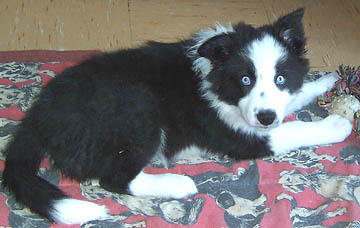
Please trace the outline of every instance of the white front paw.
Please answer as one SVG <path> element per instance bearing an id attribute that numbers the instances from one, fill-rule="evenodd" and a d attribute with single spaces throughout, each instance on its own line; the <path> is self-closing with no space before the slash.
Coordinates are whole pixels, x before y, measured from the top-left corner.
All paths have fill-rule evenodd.
<path id="1" fill-rule="evenodd" d="M 334 114 L 329 116 L 321 121 L 324 124 L 325 128 L 324 134 L 328 136 L 329 143 L 336 143 L 344 141 L 351 133 L 352 131 L 352 125 L 350 121 L 338 115 Z"/>
<path id="2" fill-rule="evenodd" d="M 324 93 L 330 90 L 334 87 L 335 83 L 335 82 L 339 80 L 339 74 L 338 76 L 337 72 L 332 72 L 322 77 L 315 81 L 319 89 L 322 93 Z"/>

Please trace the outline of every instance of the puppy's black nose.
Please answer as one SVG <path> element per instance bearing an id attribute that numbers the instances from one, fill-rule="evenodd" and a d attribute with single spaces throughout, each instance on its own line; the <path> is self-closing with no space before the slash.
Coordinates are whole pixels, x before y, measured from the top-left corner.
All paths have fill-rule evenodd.
<path id="1" fill-rule="evenodd" d="M 264 111 L 260 111 L 257 115 L 257 118 L 261 124 L 267 126 L 272 124 L 276 118 L 276 113 L 274 111 L 270 110 L 262 110 Z"/>

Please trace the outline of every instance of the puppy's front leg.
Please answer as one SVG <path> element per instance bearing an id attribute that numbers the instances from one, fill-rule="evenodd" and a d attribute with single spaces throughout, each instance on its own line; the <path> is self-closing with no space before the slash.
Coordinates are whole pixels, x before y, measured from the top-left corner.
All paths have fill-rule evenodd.
<path id="1" fill-rule="evenodd" d="M 326 118 L 322 120 L 314 122 L 310 122 L 294 121 L 285 123 L 276 128 L 272 129 L 269 133 L 270 142 L 270 146 L 276 156 L 287 152 L 301 147 L 319 145 L 342 142 L 351 134 L 352 129 L 352 125 L 350 121 L 337 115 L 331 115 Z"/>
<path id="2" fill-rule="evenodd" d="M 315 81 L 304 83 L 301 89 L 295 94 L 293 99 L 292 99 L 290 104 L 287 107 L 286 111 L 286 115 L 288 115 L 300 109 L 311 102 L 318 96 L 332 89 L 335 83 L 339 78 L 337 73 L 333 72 L 326 75 L 322 77 Z"/>

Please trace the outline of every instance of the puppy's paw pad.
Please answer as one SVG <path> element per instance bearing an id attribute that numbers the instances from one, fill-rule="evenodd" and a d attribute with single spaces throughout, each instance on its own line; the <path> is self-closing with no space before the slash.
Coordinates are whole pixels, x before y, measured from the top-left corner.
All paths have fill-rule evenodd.
<path id="1" fill-rule="evenodd" d="M 328 132 L 324 132 L 324 134 L 328 133 L 331 141 L 333 143 L 341 142 L 343 141 L 351 134 L 352 130 L 352 125 L 350 121 L 340 116 L 335 114 L 336 115 L 331 115 L 324 119 L 323 122 L 326 126 Z"/>

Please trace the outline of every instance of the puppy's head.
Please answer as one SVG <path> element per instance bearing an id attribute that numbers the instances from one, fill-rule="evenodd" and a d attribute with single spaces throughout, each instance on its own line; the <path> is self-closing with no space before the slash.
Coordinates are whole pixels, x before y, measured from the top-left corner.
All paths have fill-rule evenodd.
<path id="1" fill-rule="evenodd" d="M 193 61 L 193 68 L 199 75 L 201 79 L 201 91 L 204 97 L 217 112 L 223 121 L 235 130 L 242 130 L 249 133 L 256 133 L 265 131 L 280 124 L 285 117 L 286 107 L 291 101 L 294 94 L 302 86 L 303 78 L 308 71 L 308 62 L 304 57 L 306 41 L 301 20 L 305 9 L 299 9 L 279 19 L 273 24 L 257 28 L 241 23 L 234 27 L 217 25 L 212 29 L 202 30 L 194 35 L 194 44 L 189 50 L 189 55 Z"/>

